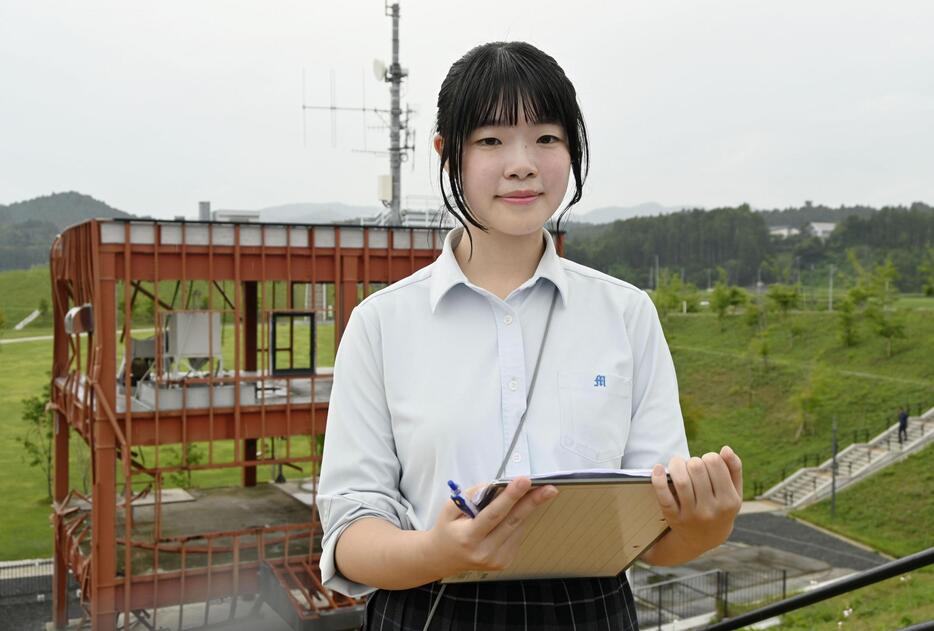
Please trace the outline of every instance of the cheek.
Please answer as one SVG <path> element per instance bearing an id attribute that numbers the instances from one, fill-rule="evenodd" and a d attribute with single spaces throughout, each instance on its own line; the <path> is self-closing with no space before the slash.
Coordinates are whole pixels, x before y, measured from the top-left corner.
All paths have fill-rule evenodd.
<path id="1" fill-rule="evenodd" d="M 499 171 L 493 161 L 488 159 L 478 159 L 466 153 L 463 160 L 461 174 L 465 195 L 470 196 L 494 195 L 498 184 Z"/>
<path id="2" fill-rule="evenodd" d="M 565 188 L 569 180 L 571 167 L 570 162 L 570 156 L 565 152 L 556 152 L 552 155 L 548 155 L 541 163 L 540 171 L 545 179 L 553 186 L 557 186 L 562 189 Z M 562 181 L 565 186 L 561 187 Z"/>

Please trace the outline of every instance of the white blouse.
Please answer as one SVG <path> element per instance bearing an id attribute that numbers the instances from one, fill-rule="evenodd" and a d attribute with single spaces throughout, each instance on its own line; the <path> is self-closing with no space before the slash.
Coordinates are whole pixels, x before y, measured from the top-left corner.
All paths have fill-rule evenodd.
<path id="1" fill-rule="evenodd" d="M 620 280 L 558 256 L 550 233 L 543 231 L 547 247 L 533 276 L 503 300 L 468 281 L 452 253 L 464 230 L 458 227 L 447 234 L 440 257 L 430 265 L 365 299 L 353 310 L 336 355 L 317 503 L 324 531 L 320 566 L 325 586 L 353 597 L 371 593 L 375 588 L 350 581 L 336 571 L 334 553 L 338 537 L 350 523 L 367 515 L 382 518 L 402 529 L 430 529 L 449 494 L 446 482 L 450 478 L 465 488 L 494 478 L 526 406 L 526 393 L 536 361 L 553 291 L 559 294 L 526 422 L 509 460 L 504 476 L 589 468 L 649 468 L 676 455 L 688 457 L 674 365 L 653 304 L 645 292 Z"/>

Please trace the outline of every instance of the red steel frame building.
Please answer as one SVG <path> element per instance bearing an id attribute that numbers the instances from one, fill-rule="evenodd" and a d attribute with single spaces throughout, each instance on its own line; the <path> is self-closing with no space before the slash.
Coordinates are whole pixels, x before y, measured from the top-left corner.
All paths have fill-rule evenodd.
<path id="1" fill-rule="evenodd" d="M 277 352 L 294 352 L 270 347 L 270 326 L 278 326 L 273 316 L 308 315 L 318 311 L 316 287 L 333 285 L 335 349 L 355 304 L 379 286 L 394 283 L 433 261 L 440 252 L 444 231 L 434 228 L 156 221 L 91 220 L 65 230 L 52 245 L 51 261 L 54 325 L 51 408 L 54 416 L 54 536 L 53 623 L 57 629 L 67 625 L 68 575 L 71 570 L 81 590 L 81 603 L 94 631 L 129 628 L 130 614 L 230 596 L 233 618 L 238 595 L 259 593 L 261 566 L 286 588 L 302 591 L 304 603 L 288 596 L 302 621 L 360 603 L 322 589 L 317 565 L 320 529 L 313 503 L 289 522 L 230 529 L 222 520 L 215 527 L 187 532 L 163 532 L 162 492 L 167 474 L 239 468 L 242 488 L 256 488 L 258 465 L 312 466 L 321 459 L 315 440 L 325 432 L 330 375 L 311 370 L 276 374 L 269 369 Z M 169 379 L 161 349 L 151 367 L 156 405 L 140 410 L 132 395 L 132 361 L 127 361 L 121 375 L 120 357 L 132 358 L 133 310 L 137 298 L 152 302 L 154 348 L 165 349 L 167 314 L 204 312 L 233 332 L 232 370 Z M 91 478 L 88 496 L 73 488 L 69 476 L 70 436 L 74 431 L 88 447 Z M 151 497 L 152 532 L 137 532 L 139 516 L 135 501 L 145 494 Z M 181 405 L 167 410 L 159 404 L 159 390 L 170 387 L 181 393 Z M 190 407 L 184 403 L 199 386 L 210 392 L 208 406 Z M 207 289 L 201 309 L 187 310 L 194 282 Z M 186 459 L 190 445 L 207 445 L 207 462 Z M 242 401 L 244 389 L 278 393 L 276 398 Z M 261 446 L 278 438 L 285 442 L 285 453 L 270 456 Z M 172 445 L 179 449 L 179 461 L 159 461 L 162 448 Z M 305 288 L 312 304 L 295 305 L 294 287 Z M 213 397 L 225 387 L 233 391 L 231 400 L 217 405 Z M 232 459 L 218 458 L 222 444 L 233 450 Z M 286 292 L 285 304 L 276 305 L 277 296 Z M 185 309 L 176 306 L 180 292 Z M 294 344 L 292 323 L 288 340 Z"/>

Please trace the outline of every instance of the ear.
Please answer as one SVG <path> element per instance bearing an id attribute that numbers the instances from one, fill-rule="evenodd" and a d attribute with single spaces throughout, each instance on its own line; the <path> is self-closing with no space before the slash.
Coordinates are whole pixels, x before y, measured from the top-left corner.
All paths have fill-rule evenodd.
<path id="1" fill-rule="evenodd" d="M 433 139 L 432 143 L 435 150 L 440 157 L 442 153 L 444 143 L 444 139 L 440 134 L 436 134 Z M 447 173 L 448 170 L 448 166 L 447 162 L 442 166 Z"/>

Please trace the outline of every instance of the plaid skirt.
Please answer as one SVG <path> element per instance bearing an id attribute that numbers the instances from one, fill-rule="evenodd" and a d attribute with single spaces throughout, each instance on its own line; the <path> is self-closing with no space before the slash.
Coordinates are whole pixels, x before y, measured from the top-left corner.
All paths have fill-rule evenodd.
<path id="1" fill-rule="evenodd" d="M 448 584 L 431 621 L 430 631 L 522 630 L 541 631 L 638 631 L 638 625 L 632 592 L 624 574 L 614 577 L 602 578 L 530 580 Z M 367 601 L 364 625 L 364 631 L 421 631 L 442 584 L 433 583 L 408 590 L 377 590 Z"/>

